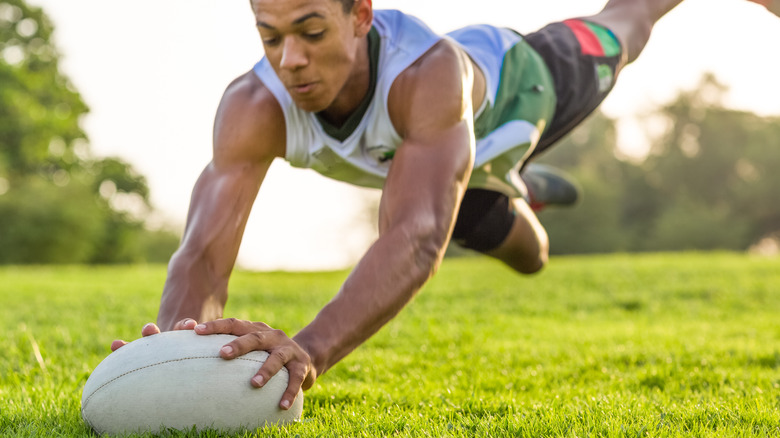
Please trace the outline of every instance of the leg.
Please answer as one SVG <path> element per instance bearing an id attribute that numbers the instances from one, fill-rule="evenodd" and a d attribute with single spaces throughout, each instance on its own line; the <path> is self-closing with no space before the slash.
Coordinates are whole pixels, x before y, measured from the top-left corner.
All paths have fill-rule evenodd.
<path id="1" fill-rule="evenodd" d="M 776 15 L 780 17 L 780 0 L 747 0 L 763 5 L 768 10 Z"/>
<path id="2" fill-rule="evenodd" d="M 461 246 L 477 251 L 500 260 L 520 273 L 530 274 L 539 271 L 547 261 L 548 251 L 548 240 L 546 232 L 524 199 L 520 199 L 513 201 L 505 195 L 494 191 L 479 189 L 468 189 L 463 199 L 453 234 L 452 240 Z"/>
<path id="3" fill-rule="evenodd" d="M 581 18 L 584 20 L 601 25 L 611 30 L 622 44 L 629 63 L 637 58 L 649 39 L 652 28 L 659 19 L 683 0 L 609 0 L 603 10 L 595 15 Z"/>
<path id="4" fill-rule="evenodd" d="M 548 260 L 549 243 L 547 233 L 530 207 L 524 199 L 520 198 L 514 200 L 515 218 L 509 233 L 499 246 L 491 250 L 486 251 L 485 254 L 501 261 L 518 272 L 525 274 L 530 274 L 540 271 L 546 264 Z"/>

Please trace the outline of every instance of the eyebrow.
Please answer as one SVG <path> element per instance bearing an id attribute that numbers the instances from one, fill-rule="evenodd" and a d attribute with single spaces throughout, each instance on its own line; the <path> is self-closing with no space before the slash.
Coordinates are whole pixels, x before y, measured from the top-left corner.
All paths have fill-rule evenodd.
<path id="1" fill-rule="evenodd" d="M 300 17 L 296 19 L 291 23 L 294 25 L 298 25 L 310 19 L 315 18 L 319 18 L 324 19 L 324 16 L 318 12 L 311 12 Z M 271 29 L 275 29 L 275 27 L 267 23 L 261 21 L 257 21 L 256 26 Z"/>

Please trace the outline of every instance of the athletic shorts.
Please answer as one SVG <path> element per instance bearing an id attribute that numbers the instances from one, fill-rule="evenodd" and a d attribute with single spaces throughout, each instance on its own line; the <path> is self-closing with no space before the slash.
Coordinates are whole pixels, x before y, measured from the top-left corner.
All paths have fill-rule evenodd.
<path id="1" fill-rule="evenodd" d="M 536 50 L 545 61 L 553 79 L 557 99 L 555 113 L 549 127 L 545 131 L 527 162 L 550 147 L 577 126 L 598 107 L 613 87 L 616 79 L 626 60 L 616 36 L 607 28 L 577 19 L 549 24 L 538 31 L 524 36 L 525 40 Z M 511 200 L 504 194 L 482 189 L 468 189 L 462 202 L 454 230 L 452 240 L 464 247 L 483 252 L 487 252 L 499 246 L 510 232 L 516 214 Z"/>
<path id="2" fill-rule="evenodd" d="M 549 127 L 542 136 L 532 155 L 536 156 L 548 148 L 578 125 L 601 104 L 613 87 L 616 79 L 626 60 L 617 38 L 611 31 L 602 26 L 575 19 L 550 24 L 538 31 L 525 36 L 526 41 L 543 57 L 553 78 L 557 100 L 555 114 Z"/>

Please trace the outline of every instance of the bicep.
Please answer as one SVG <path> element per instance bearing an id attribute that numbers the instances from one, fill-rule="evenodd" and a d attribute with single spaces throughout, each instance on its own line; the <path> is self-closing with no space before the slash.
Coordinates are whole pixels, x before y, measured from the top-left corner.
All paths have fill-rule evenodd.
<path id="1" fill-rule="evenodd" d="M 234 263 L 247 221 L 259 189 L 274 158 L 283 154 L 284 137 L 283 133 L 284 125 L 278 105 L 263 86 L 252 75 L 246 75 L 229 86 L 219 107 L 215 120 L 213 158 L 200 175 L 193 189 L 185 231 L 180 252 L 195 258 L 205 259 L 220 267 L 219 271 L 229 271 Z"/>
<path id="2" fill-rule="evenodd" d="M 432 221 L 438 227 L 452 225 L 461 198 L 467 184 L 474 158 L 474 140 L 471 119 L 471 80 L 469 67 L 459 53 L 446 46 L 441 46 L 401 76 L 393 87 L 388 104 L 394 123 L 404 140 L 396 152 L 384 189 L 380 213 L 380 231 L 397 222 Z"/>
<path id="3" fill-rule="evenodd" d="M 418 222 L 420 226 L 449 227 L 453 219 L 468 181 L 472 160 L 469 129 L 464 121 L 439 132 L 436 142 L 412 139 L 404 141 L 395 156 L 383 192 L 380 214 L 380 232 L 395 224 L 403 222 Z"/>

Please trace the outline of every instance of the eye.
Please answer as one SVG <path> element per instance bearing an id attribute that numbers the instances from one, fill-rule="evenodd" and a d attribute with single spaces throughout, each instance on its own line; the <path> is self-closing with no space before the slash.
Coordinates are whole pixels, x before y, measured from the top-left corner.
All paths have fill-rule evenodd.
<path id="1" fill-rule="evenodd" d="M 262 41 L 264 45 L 269 46 L 274 46 L 279 44 L 280 39 L 277 37 L 270 37 L 268 38 L 262 38 Z"/>
<path id="2" fill-rule="evenodd" d="M 262 43 L 266 46 L 273 46 L 278 45 L 281 40 L 281 38 L 277 35 L 266 32 L 261 31 L 260 34 L 261 39 Z"/>
<path id="3" fill-rule="evenodd" d="M 323 38 L 325 34 L 325 30 L 320 30 L 318 31 L 313 31 L 305 32 L 304 35 L 305 38 L 311 41 L 317 41 L 322 39 Z"/>

